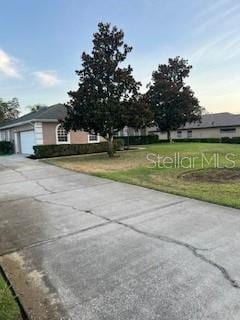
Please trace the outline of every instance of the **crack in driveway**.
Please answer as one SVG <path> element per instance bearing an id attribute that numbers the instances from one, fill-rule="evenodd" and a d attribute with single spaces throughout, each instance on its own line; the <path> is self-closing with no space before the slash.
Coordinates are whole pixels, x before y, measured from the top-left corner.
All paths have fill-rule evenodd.
<path id="1" fill-rule="evenodd" d="M 34 182 L 43 189 L 47 192 L 51 194 L 55 193 L 57 193 L 49 189 L 38 181 L 39 180 L 35 180 Z"/>
<path id="2" fill-rule="evenodd" d="M 130 225 L 123 222 L 118 221 L 118 224 L 126 227 L 130 229 L 147 237 L 155 239 L 169 243 L 171 243 L 184 247 L 190 251 L 194 256 L 214 267 L 220 271 L 226 280 L 230 283 L 232 287 L 239 289 L 240 289 L 240 285 L 236 280 L 232 279 L 226 268 L 225 268 L 217 263 L 206 257 L 202 254 L 197 251 L 209 251 L 209 249 L 199 248 L 191 245 L 185 242 L 180 241 L 166 236 L 159 235 L 155 235 L 145 231 L 140 230 Z"/>
<path id="3" fill-rule="evenodd" d="M 183 247 L 190 251 L 193 255 L 208 264 L 220 271 L 224 278 L 229 282 L 231 286 L 235 288 L 240 289 L 240 285 L 237 281 L 232 278 L 226 268 L 210 259 L 206 257 L 198 251 L 207 251 L 214 250 L 211 248 L 199 248 L 191 245 L 185 242 L 165 236 L 161 235 L 155 235 L 149 232 L 144 231 L 122 221 L 139 215 L 137 214 L 126 216 L 120 219 L 112 219 L 105 216 L 94 213 L 92 210 L 82 210 L 78 208 L 71 205 L 59 203 L 42 199 L 38 199 L 37 197 L 44 196 L 46 195 L 39 195 L 34 197 L 27 197 L 15 200 L 19 200 L 31 198 L 37 201 L 70 208 L 79 212 L 84 212 L 105 220 L 105 223 L 103 223 L 83 229 L 67 234 L 61 235 L 50 239 L 44 240 L 34 243 L 29 246 L 13 249 L 1 254 L 1 256 L 18 251 L 45 244 L 56 241 L 62 238 L 70 236 L 96 228 L 103 226 L 110 223 L 114 223 L 120 225 L 133 231 L 143 235 L 149 238 L 156 239 L 161 241 L 178 245 Z M 173 206 L 185 201 L 187 200 L 182 200 L 155 208 L 152 210 L 158 210 Z M 50 194 L 57 193 L 50 190 L 37 181 L 35 181 L 37 184 Z M 8 202 L 13 200 L 8 200 L 6 201 L 1 201 L 0 203 Z"/>
<path id="4" fill-rule="evenodd" d="M 55 202 L 54 201 L 42 200 L 34 198 L 38 201 L 50 203 L 55 205 L 64 206 L 80 212 L 84 212 L 92 215 L 96 217 L 101 218 L 107 222 L 105 223 L 114 223 L 129 229 L 137 233 L 149 238 L 177 245 L 185 248 L 191 252 L 194 256 L 218 270 L 229 283 L 233 288 L 240 289 L 240 285 L 237 280 L 234 280 L 229 273 L 226 268 L 212 260 L 208 258 L 198 251 L 209 251 L 214 249 L 212 248 L 199 248 L 194 246 L 190 244 L 173 238 L 161 235 L 156 235 L 139 229 L 133 226 L 123 222 L 122 219 L 112 219 L 105 216 L 94 213 L 92 210 L 81 210 L 74 206 Z M 124 221 L 128 218 L 124 217 Z M 164 205 L 163 208 L 167 208 Z M 173 205 L 172 203 L 168 206 Z M 174 203 L 177 204 L 178 202 Z M 160 209 L 162 208 L 157 208 Z"/>

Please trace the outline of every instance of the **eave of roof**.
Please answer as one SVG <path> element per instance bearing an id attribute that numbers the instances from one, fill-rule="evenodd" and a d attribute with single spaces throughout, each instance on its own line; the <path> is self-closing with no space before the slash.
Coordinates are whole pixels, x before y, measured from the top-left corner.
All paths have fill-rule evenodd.
<path id="1" fill-rule="evenodd" d="M 13 128 L 16 127 L 21 126 L 27 124 L 32 124 L 36 122 L 46 122 L 55 123 L 59 122 L 58 120 L 54 119 L 31 119 L 33 120 L 29 120 L 15 123 L 0 127 L 0 130 Z"/>
<path id="2" fill-rule="evenodd" d="M 0 130 L 5 129 L 17 127 L 25 124 L 37 122 L 58 122 L 58 120 L 64 118 L 65 116 L 66 110 L 63 104 L 56 104 L 49 107 L 45 107 L 37 111 L 28 113 L 17 119 L 15 119 L 9 122 L 3 123 L 0 126 Z"/>
<path id="3" fill-rule="evenodd" d="M 228 128 L 237 127 L 239 126 L 240 128 L 240 122 L 239 124 L 231 125 L 226 125 L 206 126 L 196 127 L 198 126 L 181 127 L 178 129 L 176 130 L 185 130 L 200 129 L 207 129 L 222 128 Z"/>

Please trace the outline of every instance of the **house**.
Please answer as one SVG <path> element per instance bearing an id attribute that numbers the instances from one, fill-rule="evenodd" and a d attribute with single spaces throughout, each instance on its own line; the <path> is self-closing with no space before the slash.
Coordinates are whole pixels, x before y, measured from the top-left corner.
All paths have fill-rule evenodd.
<path id="1" fill-rule="evenodd" d="M 224 112 L 225 113 L 206 114 L 202 116 L 201 122 L 189 123 L 182 127 L 177 130 L 171 132 L 172 139 L 186 139 L 217 138 L 230 137 L 228 138 L 236 137 L 240 137 L 240 114 L 235 114 Z M 162 132 L 155 127 L 147 128 L 147 134 L 156 134 L 160 137 L 158 138 L 163 140 L 167 139 L 167 134 L 164 132 Z"/>
<path id="2" fill-rule="evenodd" d="M 131 127 L 125 126 L 122 130 L 118 131 L 116 135 L 115 136 L 119 137 L 136 136 L 141 136 L 146 135 L 146 129 L 135 129 Z"/>
<path id="3" fill-rule="evenodd" d="M 98 135 L 92 134 L 82 131 L 73 132 L 75 131 L 66 132 L 62 124 L 59 123 L 59 120 L 63 120 L 66 116 L 67 112 L 66 107 L 62 104 L 57 104 L 49 107 L 44 107 L 37 111 L 29 113 L 17 119 L 0 124 L 0 140 L 12 141 L 14 143 L 15 153 L 32 154 L 34 145 L 64 144 L 74 144 L 97 143 L 104 139 Z"/>

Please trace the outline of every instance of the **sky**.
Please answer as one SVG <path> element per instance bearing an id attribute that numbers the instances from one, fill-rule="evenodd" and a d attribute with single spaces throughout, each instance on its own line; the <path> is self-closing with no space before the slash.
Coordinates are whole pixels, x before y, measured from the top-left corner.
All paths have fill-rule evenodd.
<path id="1" fill-rule="evenodd" d="M 193 67 L 187 82 L 191 86 L 203 107 L 209 112 L 227 112 L 240 113 L 240 0 L 103 0 L 40 0 L 0 0 L 0 9 L 2 13 L 0 23 L 0 98 L 8 100 L 14 97 L 18 97 L 23 114 L 30 110 L 26 106 L 40 103 L 46 105 L 50 105 L 68 100 L 67 91 L 77 89 L 78 78 L 75 73 L 76 69 L 81 69 L 81 55 L 83 51 L 90 52 L 92 47 L 92 35 L 97 29 L 98 22 L 109 22 L 124 30 L 125 35 L 125 42 L 134 48 L 125 62 L 133 67 L 135 79 L 142 82 L 142 92 L 146 90 L 146 84 L 150 82 L 152 71 L 157 69 L 158 64 L 166 63 L 169 57 L 180 56 L 188 60 Z"/>

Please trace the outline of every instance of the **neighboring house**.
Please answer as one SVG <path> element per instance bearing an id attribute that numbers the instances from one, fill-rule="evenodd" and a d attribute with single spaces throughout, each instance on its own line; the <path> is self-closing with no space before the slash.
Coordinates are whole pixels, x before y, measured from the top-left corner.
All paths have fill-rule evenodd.
<path id="1" fill-rule="evenodd" d="M 139 136 L 146 135 L 146 129 L 140 129 L 136 130 L 133 128 L 125 126 L 123 129 L 117 132 L 116 136 L 120 137 L 129 136 Z"/>
<path id="2" fill-rule="evenodd" d="M 83 131 L 76 131 L 78 132 L 70 131 L 68 134 L 58 120 L 63 120 L 67 114 L 65 106 L 62 104 L 58 104 L 51 106 L 42 108 L 37 111 L 29 113 L 17 119 L 0 124 L 0 140 L 13 141 L 16 153 L 31 154 L 33 153 L 33 146 L 36 145 L 63 144 L 74 144 L 97 143 L 104 139 L 97 135 L 93 135 Z"/>
<path id="3" fill-rule="evenodd" d="M 214 138 L 231 137 L 229 138 L 236 137 L 240 137 L 240 114 L 235 114 L 224 112 L 225 113 L 207 114 L 203 115 L 201 122 L 189 123 L 182 127 L 177 130 L 171 132 L 172 139 L 182 139 L 186 138 L 190 139 L 203 138 Z M 147 128 L 147 134 L 157 134 L 159 137 L 159 139 L 167 139 L 167 134 L 159 130 L 155 127 Z"/>

